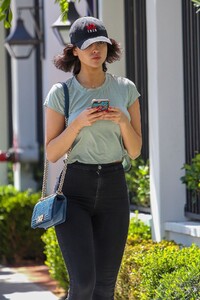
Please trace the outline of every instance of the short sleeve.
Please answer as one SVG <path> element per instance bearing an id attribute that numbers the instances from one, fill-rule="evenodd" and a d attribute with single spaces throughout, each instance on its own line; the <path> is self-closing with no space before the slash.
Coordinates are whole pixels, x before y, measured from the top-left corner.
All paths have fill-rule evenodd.
<path id="1" fill-rule="evenodd" d="M 50 90 L 44 102 L 44 106 L 50 108 L 59 113 L 63 115 L 65 114 L 64 109 L 64 93 L 62 85 L 59 83 L 55 84 L 54 84 Z"/>
<path id="2" fill-rule="evenodd" d="M 129 80 L 128 88 L 128 92 L 129 98 L 128 96 L 129 100 L 128 103 L 128 107 L 130 107 L 140 95 L 140 94 L 137 89 L 135 84 L 131 81 Z"/>

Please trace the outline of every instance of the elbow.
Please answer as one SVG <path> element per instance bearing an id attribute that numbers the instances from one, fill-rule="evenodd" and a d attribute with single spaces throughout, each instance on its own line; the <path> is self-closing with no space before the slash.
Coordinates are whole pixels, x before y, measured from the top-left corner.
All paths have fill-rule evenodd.
<path id="1" fill-rule="evenodd" d="M 142 141 L 140 141 L 137 146 L 138 147 L 135 147 L 129 151 L 128 150 L 128 154 L 132 160 L 133 160 L 140 156 L 142 148 Z"/>
<path id="2" fill-rule="evenodd" d="M 46 152 L 46 157 L 48 161 L 52 163 L 56 163 L 58 160 L 58 159 L 51 155 L 47 153 Z"/>
<path id="3" fill-rule="evenodd" d="M 46 157 L 48 161 L 52 163 L 56 163 L 57 162 L 59 158 L 53 153 L 52 154 L 52 150 L 51 152 L 48 146 L 49 145 L 46 145 Z"/>
<path id="4" fill-rule="evenodd" d="M 140 156 L 141 152 L 141 150 L 139 151 L 133 151 L 132 153 L 128 153 L 128 154 L 132 160 L 134 160 Z"/>

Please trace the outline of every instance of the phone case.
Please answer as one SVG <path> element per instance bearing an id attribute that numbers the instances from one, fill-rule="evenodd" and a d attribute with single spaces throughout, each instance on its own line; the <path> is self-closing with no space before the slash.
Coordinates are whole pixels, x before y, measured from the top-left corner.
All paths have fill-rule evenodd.
<path id="1" fill-rule="evenodd" d="M 107 99 L 94 99 L 93 101 L 92 99 L 92 103 L 91 107 L 93 107 L 91 108 L 98 107 L 98 111 L 104 111 L 108 110 L 109 104 L 110 101 Z"/>

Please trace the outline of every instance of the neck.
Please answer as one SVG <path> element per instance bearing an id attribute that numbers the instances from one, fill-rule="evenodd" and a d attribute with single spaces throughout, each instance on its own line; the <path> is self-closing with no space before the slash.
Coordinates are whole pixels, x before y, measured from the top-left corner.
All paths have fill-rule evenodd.
<path id="1" fill-rule="evenodd" d="M 105 72 L 102 70 L 98 72 L 86 72 L 82 70 L 81 70 L 77 76 L 76 77 L 80 84 L 86 88 L 96 88 L 100 86 L 104 83 L 105 79 Z"/>

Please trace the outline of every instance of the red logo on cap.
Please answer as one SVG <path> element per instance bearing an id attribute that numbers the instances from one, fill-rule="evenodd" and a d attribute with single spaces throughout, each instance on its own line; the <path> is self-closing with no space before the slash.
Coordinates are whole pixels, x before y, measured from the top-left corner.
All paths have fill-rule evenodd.
<path id="1" fill-rule="evenodd" d="M 96 32 L 97 30 L 96 25 L 91 23 L 91 24 L 86 25 L 87 31 L 90 32 Z"/>

